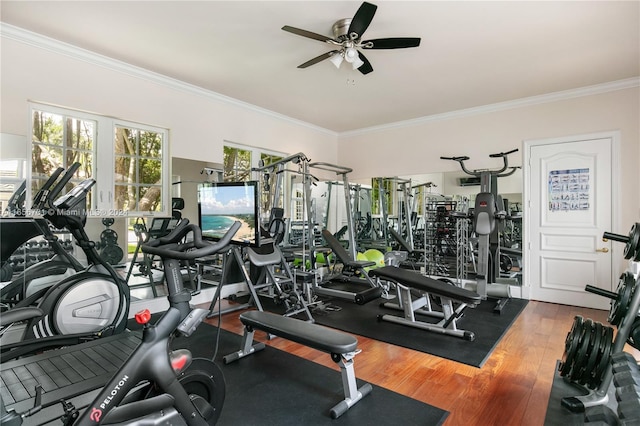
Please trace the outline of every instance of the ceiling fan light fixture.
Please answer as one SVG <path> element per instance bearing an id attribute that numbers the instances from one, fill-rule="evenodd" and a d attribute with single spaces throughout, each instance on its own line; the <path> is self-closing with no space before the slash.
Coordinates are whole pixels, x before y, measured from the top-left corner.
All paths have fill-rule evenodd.
<path id="1" fill-rule="evenodd" d="M 344 59 L 348 62 L 353 64 L 355 60 L 359 60 L 359 55 L 357 49 L 353 47 L 349 47 L 345 49 L 344 54 Z"/>
<path id="2" fill-rule="evenodd" d="M 364 65 L 364 61 L 361 60 L 358 55 L 352 63 L 353 70 L 357 70 L 359 68 L 363 65 Z"/>
<path id="3" fill-rule="evenodd" d="M 337 53 L 333 55 L 328 59 L 334 64 L 335 67 L 339 69 L 341 64 L 343 61 L 344 60 L 343 55 L 342 53 Z"/>

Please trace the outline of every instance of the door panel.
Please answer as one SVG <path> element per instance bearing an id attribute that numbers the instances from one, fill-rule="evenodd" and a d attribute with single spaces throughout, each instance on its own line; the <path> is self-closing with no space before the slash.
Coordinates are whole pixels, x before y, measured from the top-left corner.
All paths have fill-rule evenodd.
<path id="1" fill-rule="evenodd" d="M 602 242 L 602 234 L 612 227 L 612 170 L 611 166 L 613 143 L 612 138 L 602 137 L 558 141 L 539 141 L 528 146 L 529 195 L 527 208 L 529 257 L 527 277 L 533 299 L 580 306 L 608 309 L 610 303 L 608 299 L 585 292 L 584 288 L 588 284 L 612 291 L 616 283 L 612 283 L 612 264 L 610 244 Z"/>

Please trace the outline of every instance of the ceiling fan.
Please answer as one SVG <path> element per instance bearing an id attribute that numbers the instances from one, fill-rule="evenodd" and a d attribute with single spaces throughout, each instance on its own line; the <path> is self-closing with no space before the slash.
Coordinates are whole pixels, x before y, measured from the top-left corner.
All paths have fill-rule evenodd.
<path id="1" fill-rule="evenodd" d="M 362 36 L 370 24 L 377 10 L 377 6 L 364 1 L 352 18 L 347 18 L 336 21 L 332 26 L 333 38 L 308 31 L 285 25 L 282 30 L 298 35 L 327 43 L 336 47 L 336 49 L 318 56 L 298 66 L 298 68 L 306 68 L 328 58 L 338 69 L 343 61 L 350 63 L 354 69 L 358 70 L 365 75 L 373 71 L 371 64 L 359 49 L 392 49 L 418 47 L 420 43 L 421 38 L 413 38 L 403 37 L 362 40 Z"/>

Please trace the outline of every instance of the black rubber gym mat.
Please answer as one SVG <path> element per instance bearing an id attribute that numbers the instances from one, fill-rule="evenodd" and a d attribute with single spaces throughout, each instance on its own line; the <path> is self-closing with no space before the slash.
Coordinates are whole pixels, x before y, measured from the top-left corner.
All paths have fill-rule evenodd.
<path id="1" fill-rule="evenodd" d="M 216 360 L 224 372 L 227 390 L 225 404 L 218 424 L 234 426 L 263 425 L 293 426 L 306 425 L 442 425 L 449 412 L 374 385 L 373 391 L 336 420 L 330 419 L 329 410 L 344 397 L 340 372 L 271 347 L 225 366 L 221 357 L 240 348 L 241 336 L 222 330 Z M 214 352 L 216 328 L 203 323 L 194 334 L 186 340 L 177 339 L 172 346 L 177 347 L 184 345 L 190 348 L 195 356 L 212 357 Z M 358 361 L 367 358 L 364 352 L 355 357 L 355 372 L 358 376 Z M 358 387 L 364 383 L 358 380 Z"/>
<path id="2" fill-rule="evenodd" d="M 475 332 L 475 341 L 467 341 L 458 337 L 444 335 L 394 323 L 376 320 L 379 314 L 387 314 L 402 315 L 402 312 L 380 307 L 382 299 L 370 302 L 364 305 L 357 305 L 353 302 L 337 299 L 329 300 L 330 304 L 339 307 L 340 311 L 330 311 L 325 314 L 312 313 L 317 323 L 385 342 L 419 351 L 476 367 L 482 367 L 499 341 L 527 304 L 527 299 L 509 299 L 501 314 L 494 313 L 495 300 L 488 299 L 475 308 L 467 308 L 462 318 L 458 320 L 458 328 Z M 439 322 L 435 318 L 419 315 L 420 320 L 427 322 Z"/>

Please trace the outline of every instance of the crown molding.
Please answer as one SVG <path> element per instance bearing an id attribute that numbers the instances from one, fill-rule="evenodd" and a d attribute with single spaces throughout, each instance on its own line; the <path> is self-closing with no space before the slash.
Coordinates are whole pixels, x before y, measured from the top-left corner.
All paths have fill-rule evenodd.
<path id="1" fill-rule="evenodd" d="M 501 111 L 548 103 L 560 101 L 575 98 L 600 94 L 619 90 L 623 90 L 640 86 L 640 76 L 626 79 L 589 86 L 561 91 L 540 95 L 476 107 L 431 115 L 409 120 L 402 121 L 364 128 L 351 131 L 341 132 L 338 136 L 343 137 L 354 136 L 419 125 L 430 122 L 459 118 Z"/>
<path id="2" fill-rule="evenodd" d="M 126 63 L 49 37 L 8 24 L 0 21 L 0 36 L 55 53 L 67 56 L 75 59 L 160 85 L 228 104 L 261 114 L 299 126 L 305 127 L 315 131 L 337 137 L 338 133 L 306 122 L 223 95 L 149 70 Z"/>
<path id="3" fill-rule="evenodd" d="M 286 116 L 282 114 L 269 110 L 157 73 L 66 43 L 8 24 L 0 22 L 0 36 L 102 67 L 161 85 L 235 106 L 325 134 L 340 138 L 420 125 L 426 123 L 465 117 L 530 106 L 627 89 L 640 86 L 640 77 L 636 77 L 600 84 L 556 92 L 476 107 L 432 115 L 344 132 L 337 132 Z"/>

